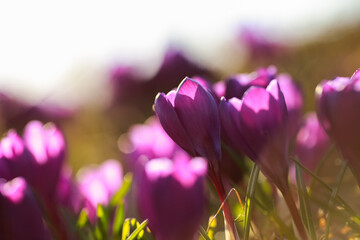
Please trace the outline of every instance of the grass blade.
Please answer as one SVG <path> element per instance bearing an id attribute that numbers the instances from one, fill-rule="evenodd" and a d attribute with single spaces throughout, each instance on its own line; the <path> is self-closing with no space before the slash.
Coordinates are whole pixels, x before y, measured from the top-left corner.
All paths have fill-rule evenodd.
<path id="1" fill-rule="evenodd" d="M 207 234 L 205 230 L 201 225 L 199 231 L 201 237 L 205 240 L 211 240 L 209 236 Z"/>
<path id="2" fill-rule="evenodd" d="M 130 235 L 126 240 L 131 240 L 135 239 L 138 235 L 146 226 L 148 222 L 148 219 L 144 220 Z"/>
<path id="3" fill-rule="evenodd" d="M 133 178 L 133 177 L 132 173 L 128 173 L 124 176 L 122 185 L 121 187 L 111 200 L 110 206 L 114 207 L 118 204 L 120 204 L 122 203 L 124 198 L 128 192 L 130 190 Z"/>
<path id="4" fill-rule="evenodd" d="M 255 164 L 254 164 L 252 169 L 250 175 L 247 188 L 245 202 L 245 212 L 244 231 L 244 239 L 247 240 L 249 239 L 250 226 L 251 220 L 252 211 L 254 203 L 254 199 L 255 187 L 258 179 L 259 173 L 259 167 Z"/>
<path id="5" fill-rule="evenodd" d="M 337 195 L 335 197 L 336 202 L 337 200 L 338 202 L 338 203 L 344 207 L 344 208 L 353 219 L 360 220 L 359 216 L 358 215 L 346 202 L 341 196 Z M 333 189 L 324 182 L 317 176 L 309 170 L 301 163 L 296 159 L 293 159 L 293 161 L 305 171 L 309 174 L 326 189 L 330 192 L 334 191 L 333 190 Z M 359 221 L 354 221 L 357 222 Z M 360 227 L 360 222 L 359 225 Z"/>
<path id="6" fill-rule="evenodd" d="M 346 161 L 343 161 L 342 164 L 341 169 L 338 175 L 336 180 L 336 184 L 332 192 L 328 207 L 328 209 L 332 209 L 334 207 L 335 203 L 335 199 L 338 193 L 343 177 L 347 167 L 347 165 Z M 330 225 L 332 216 L 332 212 L 330 211 L 328 211 L 328 215 L 326 223 L 325 232 L 325 239 L 328 240 L 329 236 Z"/>
<path id="7" fill-rule="evenodd" d="M 297 164 L 296 167 L 296 181 L 298 189 L 298 192 L 300 204 L 300 210 L 301 216 L 306 228 L 309 235 L 312 240 L 316 240 L 316 234 L 313 219 L 311 213 L 311 211 L 309 201 L 308 194 L 303 176 L 302 170 Z"/>

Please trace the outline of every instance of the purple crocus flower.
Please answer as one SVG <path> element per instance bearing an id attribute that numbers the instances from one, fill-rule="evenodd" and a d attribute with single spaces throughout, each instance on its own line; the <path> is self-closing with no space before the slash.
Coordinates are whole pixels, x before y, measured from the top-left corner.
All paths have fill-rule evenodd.
<path id="1" fill-rule="evenodd" d="M 141 178 L 138 183 L 137 200 L 140 212 L 143 217 L 149 219 L 149 226 L 156 239 L 161 240 L 194 240 L 206 209 L 206 197 L 204 191 L 204 181 L 207 170 L 207 164 L 205 160 L 199 157 L 192 159 L 184 153 L 174 157 L 174 159 L 163 158 L 153 159 L 149 161 L 144 165 Z"/>
<path id="2" fill-rule="evenodd" d="M 34 160 L 30 152 L 29 152 L 20 136 L 17 134 L 15 130 L 9 130 L 7 134 L 0 142 L 0 178 L 3 178 L 7 180 L 10 180 L 16 177 L 22 176 L 29 181 L 33 181 L 34 174 L 32 171 L 34 168 Z"/>
<path id="3" fill-rule="evenodd" d="M 219 109 L 222 126 L 225 135 L 231 140 L 234 147 L 244 153 L 249 157 L 257 164 L 264 175 L 279 188 L 282 193 L 292 215 L 297 228 L 302 238 L 306 240 L 306 233 L 288 185 L 288 171 L 289 167 L 288 158 L 288 146 L 289 142 L 288 135 L 288 118 L 286 105 L 284 97 L 277 80 L 272 80 L 266 88 L 256 87 L 252 87 L 246 92 L 241 100 L 237 98 L 233 98 L 228 101 L 223 98 L 220 103 Z"/>
<path id="4" fill-rule="evenodd" d="M 168 135 L 164 130 L 156 116 L 152 116 L 143 124 L 139 124 L 132 126 L 126 136 L 119 141 L 119 147 L 121 151 L 125 156 L 125 159 L 130 167 L 135 171 L 140 158 L 143 157 L 147 159 L 159 158 L 164 157 L 168 158 L 172 158 L 177 151 L 183 151 Z"/>
<path id="5" fill-rule="evenodd" d="M 330 141 L 326 133 L 320 124 L 316 115 L 317 114 L 312 112 L 307 114 L 304 118 L 303 123 L 298 132 L 296 137 L 295 148 L 295 154 L 299 159 L 300 162 L 311 171 L 314 171 L 319 162 L 323 157 L 330 146 Z M 290 171 L 291 180 L 295 183 L 295 169 L 293 165 Z M 306 174 L 306 179 L 310 178 Z"/>
<path id="6" fill-rule="evenodd" d="M 239 74 L 231 76 L 215 85 L 215 90 L 216 94 L 220 97 L 224 96 L 226 99 L 230 99 L 234 97 L 241 99 L 247 90 L 252 87 L 259 87 L 266 88 L 269 84 L 272 79 L 277 79 L 285 99 L 286 104 L 288 112 L 289 122 L 289 129 L 288 133 L 291 140 L 294 137 L 300 124 L 301 120 L 303 104 L 303 96 L 302 91 L 299 85 L 295 82 L 292 79 L 289 75 L 285 74 L 277 74 L 277 70 L 275 66 L 270 66 L 266 68 L 260 68 L 256 71 L 252 73 L 248 74 Z"/>
<path id="7" fill-rule="evenodd" d="M 288 127 L 288 120 L 285 100 L 279 86 L 277 80 L 272 80 L 266 89 L 258 87 L 254 87 L 248 90 L 244 95 L 243 99 L 233 98 L 227 101 L 223 98 L 220 103 L 220 113 L 223 131 L 230 141 L 233 147 L 244 153 L 257 163 L 264 174 L 280 188 L 287 184 L 286 182 L 288 171 L 288 160 L 287 156 L 288 150 L 288 139 L 287 135 Z"/>
<path id="8" fill-rule="evenodd" d="M 340 149 L 344 157 L 347 161 L 357 180 L 360 185 L 360 150 L 359 145 L 360 127 L 359 127 L 360 111 L 359 107 L 360 101 L 360 85 L 359 70 L 350 78 L 342 77 L 338 77 L 331 81 L 329 80 L 324 81 L 319 84 L 316 89 L 317 109 L 317 114 L 322 125 L 331 138 L 333 138 Z"/>
<path id="9" fill-rule="evenodd" d="M 213 171 L 218 171 L 221 154 L 220 137 L 220 125 L 216 101 L 209 92 L 203 88 L 201 84 L 187 77 L 180 83 L 177 90 L 170 91 L 168 94 L 160 93 L 156 96 L 154 107 L 156 113 L 164 129 L 175 142 L 192 156 L 202 156 L 208 159 L 210 165 Z"/>
<path id="10" fill-rule="evenodd" d="M 165 95 L 164 93 L 159 93 L 155 100 L 154 109 L 164 129 L 175 142 L 192 156 L 202 156 L 208 160 L 208 174 L 217 191 L 221 202 L 225 201 L 223 210 L 227 225 L 231 230 L 233 237 L 237 239 L 237 234 L 229 204 L 225 200 L 226 192 L 221 175 L 220 165 L 221 155 L 220 126 L 217 103 L 213 96 L 199 83 L 187 77 L 181 83 L 175 92 L 174 90 Z"/>
<path id="11" fill-rule="evenodd" d="M 96 210 L 98 204 L 107 205 L 109 204 L 111 198 L 121 186 L 123 173 L 121 164 L 115 160 L 107 160 L 98 167 L 94 168 L 89 167 L 81 170 L 78 177 L 79 189 L 84 199 L 84 207 L 88 210 L 89 219 L 94 223 L 96 219 Z"/>
<path id="12" fill-rule="evenodd" d="M 0 179 L 0 235 L 2 240 L 20 240 L 24 239 L 43 240 L 51 239 L 48 231 L 45 227 L 43 219 L 42 220 L 41 210 L 29 188 L 24 178 L 18 177 L 7 182 L 3 179 Z"/>
<path id="13" fill-rule="evenodd" d="M 65 140 L 60 130 L 54 125 L 50 123 L 45 125 L 38 121 L 31 121 L 26 126 L 24 132 L 24 141 L 25 145 L 29 150 L 34 158 L 35 164 L 33 186 L 44 198 L 54 198 L 56 187 L 58 182 L 63 163 L 65 159 Z"/>

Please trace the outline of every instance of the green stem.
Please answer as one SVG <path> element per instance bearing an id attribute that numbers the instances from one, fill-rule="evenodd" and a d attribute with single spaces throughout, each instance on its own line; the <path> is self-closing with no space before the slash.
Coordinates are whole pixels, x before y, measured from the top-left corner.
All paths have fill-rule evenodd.
<path id="1" fill-rule="evenodd" d="M 255 164 L 254 164 L 250 174 L 248 185 L 246 193 L 245 206 L 245 217 L 244 234 L 244 238 L 245 240 L 249 239 L 250 226 L 252 213 L 253 206 L 253 202 L 255 190 L 255 188 L 259 174 L 259 167 Z"/>

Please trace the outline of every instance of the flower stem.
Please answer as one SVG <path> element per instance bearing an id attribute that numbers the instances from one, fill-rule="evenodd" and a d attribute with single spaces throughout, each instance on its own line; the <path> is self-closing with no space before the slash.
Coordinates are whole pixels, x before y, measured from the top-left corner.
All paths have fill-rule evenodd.
<path id="1" fill-rule="evenodd" d="M 224 185 L 222 180 L 220 176 L 216 176 L 215 172 L 210 173 L 209 171 L 209 176 L 211 180 L 214 185 L 217 192 L 220 200 L 223 205 L 223 212 L 225 220 L 225 226 L 226 240 L 239 240 L 239 237 L 236 229 L 234 220 L 232 215 L 231 208 L 227 200 L 226 199 L 226 193 Z"/>
<path id="2" fill-rule="evenodd" d="M 283 188 L 279 188 L 279 189 L 281 192 L 290 211 L 292 218 L 298 231 L 302 240 L 307 240 L 307 235 L 303 224 L 297 208 L 290 190 L 288 186 Z"/>

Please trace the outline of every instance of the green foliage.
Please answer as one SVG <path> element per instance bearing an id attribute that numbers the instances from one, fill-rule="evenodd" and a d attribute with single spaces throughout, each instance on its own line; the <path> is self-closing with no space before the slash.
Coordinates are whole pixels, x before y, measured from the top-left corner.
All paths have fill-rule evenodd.
<path id="1" fill-rule="evenodd" d="M 308 234 L 312 240 L 316 240 L 316 235 L 313 218 L 312 217 L 309 199 L 308 193 L 303 176 L 302 170 L 297 164 L 296 167 L 296 179 L 298 190 L 300 205 L 300 210 L 301 216 Z"/>
<path id="2" fill-rule="evenodd" d="M 255 190 L 259 174 L 259 167 L 255 164 L 254 164 L 249 177 L 248 185 L 246 193 L 245 204 L 245 208 L 244 235 L 244 239 L 247 240 L 249 237 L 252 213 L 254 197 Z"/>

